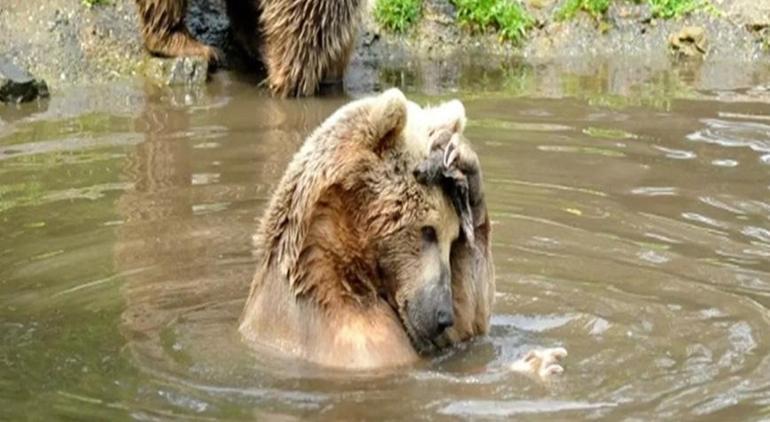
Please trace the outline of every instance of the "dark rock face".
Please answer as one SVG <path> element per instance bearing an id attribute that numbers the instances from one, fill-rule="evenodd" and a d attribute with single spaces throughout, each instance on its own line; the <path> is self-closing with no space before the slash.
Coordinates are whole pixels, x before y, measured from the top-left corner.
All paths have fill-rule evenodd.
<path id="1" fill-rule="evenodd" d="M 18 67 L 11 62 L 0 56 L 0 102 L 17 103 L 29 101 L 42 97 L 47 97 L 49 94 L 46 82 L 40 79 L 36 79 L 26 71 Z"/>

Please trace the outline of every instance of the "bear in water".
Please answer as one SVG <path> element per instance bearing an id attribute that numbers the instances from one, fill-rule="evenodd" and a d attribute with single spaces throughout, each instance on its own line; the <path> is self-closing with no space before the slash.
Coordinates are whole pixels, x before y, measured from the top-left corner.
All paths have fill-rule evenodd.
<path id="1" fill-rule="evenodd" d="M 281 353 L 327 366 L 345 368 L 378 368 L 405 364 L 450 345 L 488 332 L 495 287 L 490 242 L 490 223 L 485 204 L 478 159 L 463 137 L 466 113 L 460 101 L 452 101 L 433 108 L 422 108 L 408 100 L 395 88 L 376 96 L 357 100 L 341 108 L 312 133 L 290 163 L 263 216 L 256 237 L 258 267 L 241 320 L 240 331 L 249 343 L 273 349 Z"/>

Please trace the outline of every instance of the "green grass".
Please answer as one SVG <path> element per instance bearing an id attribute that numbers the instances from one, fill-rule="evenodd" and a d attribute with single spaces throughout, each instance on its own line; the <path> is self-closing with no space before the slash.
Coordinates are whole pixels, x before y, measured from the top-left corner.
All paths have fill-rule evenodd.
<path id="1" fill-rule="evenodd" d="M 610 4 L 612 0 L 569 0 L 556 12 L 556 20 L 565 20 L 574 17 L 578 12 L 582 11 L 587 13 L 597 20 L 601 19 L 609 8 Z"/>
<path id="2" fill-rule="evenodd" d="M 377 23 L 383 28 L 396 33 L 404 33 L 420 19 L 422 8 L 422 0 L 377 0 L 374 12 L 374 16 Z"/>
<path id="3" fill-rule="evenodd" d="M 535 20 L 517 0 L 451 0 L 456 8 L 456 18 L 459 25 L 469 28 L 471 31 L 483 33 L 496 30 L 502 40 L 517 42 L 524 38 L 528 30 L 534 26 Z M 558 21 L 572 18 L 580 12 L 586 13 L 601 23 L 605 21 L 606 13 L 613 1 L 633 1 L 637 3 L 646 2 L 650 7 L 654 17 L 664 19 L 677 19 L 696 11 L 702 10 L 715 14 L 720 13 L 709 0 L 567 0 L 556 12 L 555 17 Z M 382 28 L 397 33 L 406 33 L 422 16 L 422 0 L 376 0 L 374 15 L 376 21 Z M 82 0 L 83 3 L 90 6 L 107 3 L 112 0 Z"/>
<path id="4" fill-rule="evenodd" d="M 491 30 L 497 31 L 502 40 L 518 41 L 526 35 L 526 31 L 534 25 L 534 20 L 519 3 L 513 0 L 454 0 L 457 12 L 457 19 L 460 24 L 469 28 L 474 31 L 483 32 Z"/>
<path id="5" fill-rule="evenodd" d="M 81 0 L 81 4 L 87 8 L 91 8 L 95 6 L 107 5 L 110 4 L 111 0 Z"/>
<path id="6" fill-rule="evenodd" d="M 715 7 L 707 0 L 643 0 L 649 4 L 654 17 L 665 19 L 679 18 L 696 11 L 703 10 L 713 13 L 718 13 Z M 568 0 L 556 13 L 556 20 L 565 20 L 574 17 L 577 13 L 582 11 L 587 13 L 597 20 L 603 19 L 613 0 Z M 642 0 L 636 0 L 639 4 Z"/>
<path id="7" fill-rule="evenodd" d="M 715 7 L 707 0 L 647 0 L 651 7 L 653 16 L 665 19 L 678 18 L 698 10 L 705 10 L 715 14 L 716 10 Z"/>

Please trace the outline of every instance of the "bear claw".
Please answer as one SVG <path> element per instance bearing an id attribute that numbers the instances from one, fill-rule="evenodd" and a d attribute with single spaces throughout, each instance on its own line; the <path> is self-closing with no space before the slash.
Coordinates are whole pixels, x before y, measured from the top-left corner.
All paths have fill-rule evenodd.
<path id="1" fill-rule="evenodd" d="M 460 139 L 459 135 L 453 134 L 449 142 L 446 147 L 445 151 L 444 160 L 444 166 L 449 167 L 454 164 L 459 155 Z"/>
<path id="2" fill-rule="evenodd" d="M 561 346 L 556 348 L 538 349 L 529 351 L 524 357 L 513 363 L 510 367 L 514 371 L 537 376 L 542 379 L 546 379 L 554 375 L 559 375 L 563 373 L 565 369 L 558 363 L 568 355 L 567 350 Z"/>

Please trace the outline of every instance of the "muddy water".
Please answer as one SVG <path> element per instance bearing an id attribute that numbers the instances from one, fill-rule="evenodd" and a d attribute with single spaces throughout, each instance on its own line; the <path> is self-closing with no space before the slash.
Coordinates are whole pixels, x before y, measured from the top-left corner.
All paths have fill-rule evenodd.
<path id="1" fill-rule="evenodd" d="M 50 104 L 2 111 L 0 147 L 0 419 L 83 417 L 98 419 L 247 419 L 268 417 L 338 419 L 385 418 L 605 418 L 755 420 L 770 415 L 770 115 L 766 68 L 747 73 L 697 74 L 688 71 L 639 74 L 607 66 L 578 73 L 558 68 L 516 69 L 496 72 L 448 71 L 449 77 L 401 71 L 382 72 L 383 85 L 400 84 L 419 102 L 437 102 L 436 92 L 464 99 L 470 120 L 467 134 L 481 156 L 493 225 L 498 294 L 490 335 L 416 367 L 366 376 L 326 371 L 252 354 L 240 343 L 235 326 L 253 270 L 250 237 L 260 210 L 303 137 L 346 98 L 275 101 L 224 73 L 203 91 L 159 91 L 135 85 L 90 88 L 55 96 Z M 531 348 L 559 345 L 570 350 L 564 376 L 546 384 L 505 370 L 506 365 Z"/>

